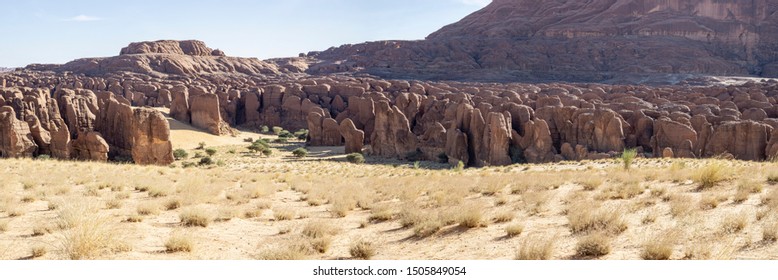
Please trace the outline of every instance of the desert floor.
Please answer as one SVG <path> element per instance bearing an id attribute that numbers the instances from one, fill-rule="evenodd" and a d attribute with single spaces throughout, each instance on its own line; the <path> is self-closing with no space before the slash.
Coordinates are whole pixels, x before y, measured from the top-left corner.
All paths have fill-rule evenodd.
<path id="1" fill-rule="evenodd" d="M 250 153 L 244 138 L 277 138 L 270 135 L 244 132 L 236 137 L 216 137 L 171 120 L 173 146 L 187 150 L 189 158 L 164 167 L 125 164 L 23 159 L 0 159 L 0 259 L 349 259 L 353 258 L 400 259 L 778 259 L 778 189 L 778 164 L 711 159 L 701 160 L 636 159 L 627 171 L 620 159 L 458 170 L 441 163 L 395 161 L 368 157 L 365 164 L 348 163 L 341 147 L 316 147 L 304 158 L 293 157 L 290 151 L 304 144 L 297 141 L 272 144 L 272 156 Z M 202 142 L 216 151 L 213 165 L 195 165 L 206 153 L 196 147 Z"/>

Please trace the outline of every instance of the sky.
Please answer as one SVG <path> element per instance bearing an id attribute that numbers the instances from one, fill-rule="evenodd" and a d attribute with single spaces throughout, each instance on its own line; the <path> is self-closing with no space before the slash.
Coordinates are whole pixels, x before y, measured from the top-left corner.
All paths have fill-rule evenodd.
<path id="1" fill-rule="evenodd" d="M 134 0 L 130 1 L 60 0 L 0 0 L 0 66 L 17 67 L 35 63 L 64 63 L 77 58 L 116 56 L 120 50 L 131 42 L 171 39 L 180 40 L 195 39 L 204 41 L 209 47 L 221 49 L 229 56 L 267 58 L 296 56 L 300 53 L 327 49 L 334 46 L 380 40 L 417 40 L 486 6 L 491 0 L 226 0 Z"/>

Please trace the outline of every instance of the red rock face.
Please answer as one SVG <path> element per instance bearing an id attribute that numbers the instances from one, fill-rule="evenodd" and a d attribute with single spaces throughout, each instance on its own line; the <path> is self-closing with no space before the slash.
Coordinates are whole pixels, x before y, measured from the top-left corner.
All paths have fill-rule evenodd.
<path id="1" fill-rule="evenodd" d="M 546 81 L 550 80 L 672 83 L 660 74 L 748 75 L 778 77 L 778 56 L 774 51 L 778 43 L 778 0 L 743 1 L 729 0 L 602 0 L 580 1 L 496 0 L 485 8 L 428 36 L 425 41 L 386 41 L 344 46 L 309 55 L 321 61 L 309 68 L 309 73 L 326 73 L 348 71 L 365 72 L 391 78 L 493 81 Z"/>

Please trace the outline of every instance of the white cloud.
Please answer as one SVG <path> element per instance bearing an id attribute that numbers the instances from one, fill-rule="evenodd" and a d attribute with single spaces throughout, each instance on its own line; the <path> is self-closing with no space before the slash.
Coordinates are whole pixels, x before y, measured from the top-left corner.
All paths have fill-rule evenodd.
<path id="1" fill-rule="evenodd" d="M 492 2 L 491 0 L 458 0 L 459 2 L 464 4 L 466 5 L 483 6 L 481 7 L 486 6 Z"/>
<path id="2" fill-rule="evenodd" d="M 66 19 L 66 21 L 84 22 L 93 21 L 99 21 L 103 19 L 101 18 L 92 16 L 84 15 L 83 14 L 81 15 L 75 16 L 71 18 Z"/>

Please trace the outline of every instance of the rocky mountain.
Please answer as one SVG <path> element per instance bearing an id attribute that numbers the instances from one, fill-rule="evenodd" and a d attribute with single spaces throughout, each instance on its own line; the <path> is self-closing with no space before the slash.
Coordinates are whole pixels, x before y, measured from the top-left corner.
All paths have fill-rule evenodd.
<path id="1" fill-rule="evenodd" d="M 5 72 L 9 72 L 15 70 L 16 68 L 0 67 L 0 73 Z"/>
<path id="2" fill-rule="evenodd" d="M 271 62 L 267 62 L 254 58 L 227 57 L 222 51 L 209 48 L 203 42 L 194 40 L 183 41 L 161 40 L 162 41 L 132 43 L 127 47 L 123 48 L 118 56 L 101 58 L 84 58 L 75 60 L 62 65 L 51 65 L 37 64 L 29 65 L 24 69 L 36 71 L 49 71 L 62 72 L 66 71 L 93 76 L 103 76 L 120 72 L 134 73 L 163 78 L 169 75 L 188 76 L 219 74 L 231 74 L 255 76 L 279 76 L 288 71 Z"/>
<path id="3" fill-rule="evenodd" d="M 739 1 L 735 0 L 592 0 L 584 1 L 494 0 L 491 4 L 456 23 L 446 26 L 421 41 L 385 41 L 343 46 L 309 54 L 315 61 L 308 73 L 360 72 L 395 78 L 488 81 L 544 81 L 561 80 L 572 81 L 641 82 L 668 79 L 667 75 L 717 75 L 778 77 L 778 0 Z"/>

